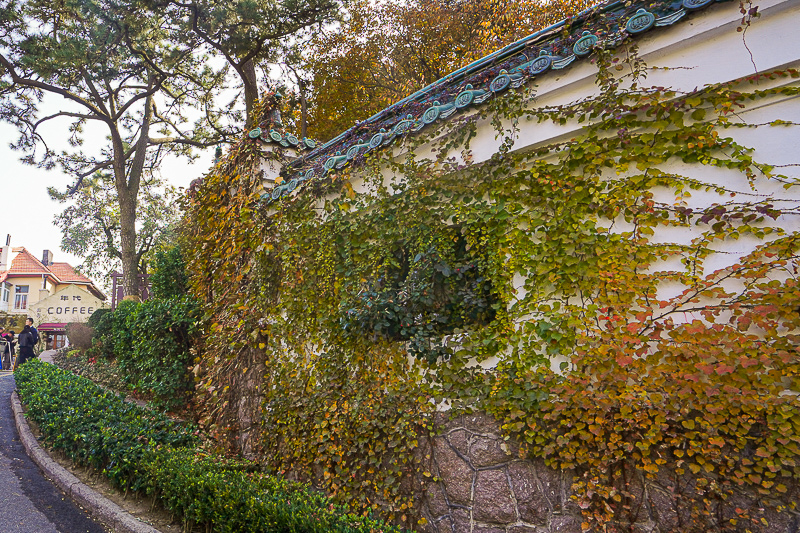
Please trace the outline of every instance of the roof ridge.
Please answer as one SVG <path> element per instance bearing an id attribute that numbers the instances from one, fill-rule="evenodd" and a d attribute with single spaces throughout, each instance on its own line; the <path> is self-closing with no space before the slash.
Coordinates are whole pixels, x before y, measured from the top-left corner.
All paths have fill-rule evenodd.
<path id="1" fill-rule="evenodd" d="M 551 70 L 561 70 L 575 62 L 588 58 L 596 47 L 614 48 L 627 38 L 637 36 L 657 27 L 671 26 L 690 13 L 727 0 L 641 0 L 630 2 L 612 0 L 592 7 L 508 45 L 446 76 L 351 127 L 333 139 L 287 164 L 284 168 L 296 174 L 263 194 L 261 199 L 268 203 L 292 192 L 301 183 L 322 177 L 349 164 L 360 162 L 368 152 L 388 147 L 396 139 L 420 131 L 427 126 L 477 106 L 511 88 L 518 88 Z M 278 141 L 257 128 L 247 133 L 250 139 L 269 143 Z"/>

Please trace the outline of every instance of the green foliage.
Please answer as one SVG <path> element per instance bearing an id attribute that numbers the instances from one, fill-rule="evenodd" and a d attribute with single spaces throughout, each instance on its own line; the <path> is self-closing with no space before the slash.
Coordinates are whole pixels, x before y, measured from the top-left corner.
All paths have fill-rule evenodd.
<path id="1" fill-rule="evenodd" d="M 443 344 L 442 337 L 467 327 L 488 324 L 494 318 L 496 302 L 491 290 L 491 283 L 480 273 L 482 258 L 474 253 L 479 236 L 470 235 L 468 240 L 457 228 L 445 229 L 438 240 L 431 241 L 428 227 L 417 228 L 417 240 L 413 243 L 405 242 L 378 268 L 379 276 L 373 275 L 369 281 L 353 288 L 344 288 L 342 292 L 353 296 L 341 303 L 342 328 L 347 332 L 358 336 L 371 331 L 393 341 L 408 341 L 408 351 L 416 357 L 434 363 L 440 357 L 449 357 L 450 351 Z"/>
<path id="2" fill-rule="evenodd" d="M 110 262 L 120 261 L 126 294 L 137 295 L 142 257 L 174 212 L 152 174 L 167 153 L 191 156 L 192 147 L 208 147 L 226 135 L 214 106 L 214 94 L 224 83 L 224 78 L 210 69 L 195 42 L 176 30 L 174 12 L 152 2 L 131 1 L 110 3 L 96 0 L 54 3 L 47 0 L 22 0 L 0 5 L 0 16 L 4 21 L 4 42 L 0 57 L 3 66 L 0 85 L 0 118 L 18 129 L 20 139 L 11 146 L 24 152 L 23 162 L 49 169 L 57 166 L 76 181 L 65 193 L 52 192 L 54 198 L 72 203 L 55 221 L 62 231 L 64 248 L 87 257 L 87 268 L 107 272 Z M 67 121 L 68 143 L 65 150 L 52 150 L 51 134 L 60 140 L 65 136 L 50 127 L 53 120 Z M 39 107 L 45 93 L 63 99 L 64 105 L 57 113 L 42 113 Z M 99 143 L 84 143 L 88 125 L 95 126 Z M 203 120 L 188 120 L 187 110 L 203 108 Z"/>
<path id="3" fill-rule="evenodd" d="M 89 466 L 104 473 L 116 486 L 138 490 L 145 488 L 148 482 L 143 467 L 147 454 L 159 445 L 184 446 L 196 444 L 197 440 L 190 427 L 171 421 L 164 416 L 125 402 L 123 397 L 103 389 L 86 378 L 80 377 L 38 360 L 33 360 L 20 367 L 15 376 L 20 397 L 27 407 L 27 415 L 37 423 L 45 441 L 52 448 L 62 452 L 79 464 Z"/>
<path id="4" fill-rule="evenodd" d="M 96 330 L 97 334 L 107 334 L 107 326 L 104 325 L 107 320 L 108 315 L 113 311 L 109 308 L 99 308 L 93 312 L 87 321 L 88 326 Z"/>
<path id="5" fill-rule="evenodd" d="M 122 383 L 127 389 L 152 399 L 155 406 L 175 410 L 186 406 L 194 386 L 194 379 L 188 369 L 193 360 L 192 351 L 198 331 L 198 313 L 196 300 L 186 296 L 180 298 L 154 298 L 144 302 L 122 301 L 116 309 L 100 316 L 91 348 L 86 351 L 87 357 L 96 362 L 99 356 L 114 361 Z"/>
<path id="6" fill-rule="evenodd" d="M 151 474 L 157 480 L 157 489 L 166 508 L 181 515 L 191 524 L 212 524 L 214 532 L 317 532 L 368 533 L 389 532 L 397 530 L 371 518 L 351 514 L 346 508 L 335 505 L 321 493 L 311 490 L 307 486 L 257 472 L 257 465 L 241 461 L 233 461 L 196 450 L 178 450 L 168 453 L 161 453 L 149 467 Z"/>
<path id="7" fill-rule="evenodd" d="M 62 451 L 79 464 L 89 466 L 106 474 L 117 486 L 154 494 L 166 509 L 183 520 L 191 528 L 191 524 L 202 525 L 219 532 L 247 532 L 252 531 L 314 533 L 318 532 L 367 533 L 390 532 L 396 530 L 370 518 L 354 515 L 344 508 L 336 506 L 321 494 L 304 485 L 259 472 L 257 465 L 210 454 L 198 447 L 198 439 L 193 428 L 168 420 L 163 416 L 129 403 L 89 381 L 34 359 L 15 374 L 21 398 L 27 407 L 27 415 L 39 425 L 45 442 L 54 449 Z"/>
<path id="8" fill-rule="evenodd" d="M 490 100 L 478 113 L 497 129 L 499 148 L 491 159 L 472 165 L 469 143 L 477 131 L 475 116 L 458 119 L 404 142 L 403 154 L 434 146 L 431 160 L 392 159 L 392 154 L 372 153 L 355 176 L 345 170 L 307 184 L 299 192 L 265 208 L 259 205 L 260 166 L 257 146 L 245 139 L 188 200 L 185 250 L 194 294 L 201 299 L 209 327 L 199 390 L 208 412 L 203 424 L 225 427 L 226 386 L 250 364 L 239 356 L 246 347 L 262 349 L 266 363 L 263 391 L 264 450 L 276 469 L 317 473 L 313 481 L 334 496 L 372 508 L 380 504 L 388 514 L 412 524 L 414 479 L 426 473 L 424 462 L 411 448 L 427 436 L 435 405 L 446 402 L 457 411 L 487 409 L 534 455 L 574 473 L 575 500 L 584 511 L 586 528 L 611 531 L 628 528 L 635 506 L 628 482 L 636 475 L 671 480 L 687 531 L 763 529 L 761 509 L 779 509 L 778 498 L 800 479 L 793 465 L 800 459 L 797 393 L 800 292 L 797 285 L 800 233 L 784 220 L 800 213 L 797 199 L 781 197 L 780 187 L 796 195 L 799 180 L 760 162 L 730 134 L 733 128 L 798 127 L 782 121 L 750 125 L 732 111 L 799 95 L 797 70 L 781 71 L 683 93 L 641 84 L 648 70 L 631 45 L 614 55 L 607 50 L 597 53 L 599 95 L 567 105 L 541 109 L 524 90 Z M 473 274 L 483 288 L 459 294 L 458 283 L 437 289 L 434 274 L 458 264 L 454 229 L 459 227 L 478 264 Z M 512 150 L 522 122 L 583 128 L 573 137 L 527 150 Z M 417 314 L 445 357 L 409 361 L 413 335 L 402 327 Z M 760 243 L 727 267 L 712 269 L 708 260 L 721 248 L 742 238 Z M 440 329 L 434 315 L 449 302 L 458 306 Z M 664 242 L 653 236 L 671 233 L 694 235 L 690 242 Z M 763 497 L 756 508 L 736 508 L 744 493 Z M 402 475 L 378 476 L 363 464 L 387 465 Z M 458 323 L 453 317 L 491 308 L 494 314 Z M 419 253 L 432 258 L 415 274 L 411 264 Z M 471 307 L 468 300 L 478 295 L 494 304 Z M 680 290 L 667 296 L 658 291 L 668 283 Z M 448 350 L 445 334 L 459 336 Z M 368 444 L 390 442 L 391 451 Z"/>
<path id="9" fill-rule="evenodd" d="M 116 361 L 127 387 L 152 396 L 155 404 L 171 409 L 184 407 L 194 386 L 193 378 L 187 369 L 192 361 L 191 348 L 196 331 L 197 309 L 195 301 L 188 297 L 180 299 L 151 299 L 144 302 L 123 302 L 115 312 L 113 342 Z"/>
<path id="10" fill-rule="evenodd" d="M 79 189 L 72 194 L 61 192 L 52 187 L 47 190 L 51 198 L 64 206 L 63 211 L 55 216 L 54 223 L 61 231 L 61 249 L 82 258 L 81 269 L 85 274 L 110 280 L 110 273 L 121 266 L 122 248 L 120 240 L 120 211 L 113 175 L 99 173 L 84 179 Z M 151 178 L 143 181 L 139 193 L 136 213 L 137 271 L 148 272 L 148 259 L 156 242 L 164 238 L 179 216 L 176 206 L 177 190 L 160 179 Z"/>
<path id="11" fill-rule="evenodd" d="M 178 25 L 176 33 L 192 43 L 196 41 L 219 53 L 238 77 L 238 81 L 243 87 L 243 98 L 246 109 L 246 124 L 249 129 L 261 121 L 263 114 L 258 112 L 259 89 L 256 68 L 279 59 L 281 41 L 289 41 L 299 38 L 307 30 L 319 24 L 329 23 L 336 15 L 339 7 L 338 0 L 294 0 L 290 2 L 276 2 L 269 0 L 233 0 L 217 3 L 194 0 L 186 2 L 173 0 L 166 3 L 174 7 L 167 12 L 177 14 L 172 21 Z"/>
<path id="12" fill-rule="evenodd" d="M 166 249 L 159 249 L 156 253 L 153 260 L 153 270 L 150 279 L 153 298 L 162 299 L 186 297 L 188 290 L 188 277 L 181 251 L 179 246 L 173 246 Z"/>

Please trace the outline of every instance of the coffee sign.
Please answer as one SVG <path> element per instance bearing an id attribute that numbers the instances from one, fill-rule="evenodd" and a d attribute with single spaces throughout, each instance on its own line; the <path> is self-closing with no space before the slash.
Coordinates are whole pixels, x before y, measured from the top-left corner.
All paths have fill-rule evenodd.
<path id="1" fill-rule="evenodd" d="M 89 292 L 80 286 L 72 285 L 36 303 L 31 306 L 37 318 L 36 323 L 43 323 L 53 322 L 57 323 L 78 322 L 86 322 L 95 310 L 104 306 L 104 303 Z"/>

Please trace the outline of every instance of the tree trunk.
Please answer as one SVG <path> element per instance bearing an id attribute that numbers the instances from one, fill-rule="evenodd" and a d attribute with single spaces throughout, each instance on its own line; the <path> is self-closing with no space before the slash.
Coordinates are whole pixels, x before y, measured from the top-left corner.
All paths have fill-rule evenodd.
<path id="1" fill-rule="evenodd" d="M 305 83 L 303 80 L 299 80 L 299 92 L 301 108 L 301 138 L 303 139 L 307 137 L 308 109 L 307 110 L 306 88 Z"/>
<path id="2" fill-rule="evenodd" d="M 257 126 L 261 118 L 255 116 L 256 105 L 259 98 L 259 93 L 257 79 L 254 62 L 250 59 L 240 65 L 239 70 L 244 86 L 244 94 L 247 118 L 246 121 L 246 129 L 250 129 Z"/>
<path id="3" fill-rule="evenodd" d="M 147 97 L 140 130 L 140 136 L 137 142 L 129 173 L 126 176 L 126 166 L 124 145 L 117 126 L 111 128 L 112 140 L 114 152 L 114 167 L 115 181 L 120 211 L 120 224 L 123 286 L 125 295 L 140 297 L 138 269 L 139 258 L 136 246 L 136 217 L 139 187 L 146 157 L 150 123 L 152 119 L 152 97 Z"/>

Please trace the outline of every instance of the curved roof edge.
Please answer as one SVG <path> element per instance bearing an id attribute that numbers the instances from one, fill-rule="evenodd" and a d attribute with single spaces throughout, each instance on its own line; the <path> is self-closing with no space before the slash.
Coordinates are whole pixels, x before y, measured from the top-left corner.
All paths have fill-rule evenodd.
<path id="1" fill-rule="evenodd" d="M 272 202 L 290 193 L 303 182 L 322 178 L 327 174 L 363 159 L 367 153 L 389 146 L 397 138 L 420 131 L 427 126 L 474 107 L 512 88 L 517 88 L 550 71 L 564 69 L 576 61 L 588 58 L 597 47 L 613 48 L 629 37 L 634 37 L 656 28 L 670 26 L 684 18 L 687 14 L 727 0 L 645 0 L 626 2 L 616 0 L 600 4 L 525 37 L 457 70 L 362 121 L 321 146 L 303 146 L 309 151 L 290 163 L 285 170 L 295 175 L 261 196 L 265 201 Z M 249 133 L 250 138 L 268 142 L 279 141 L 254 130 Z"/>

